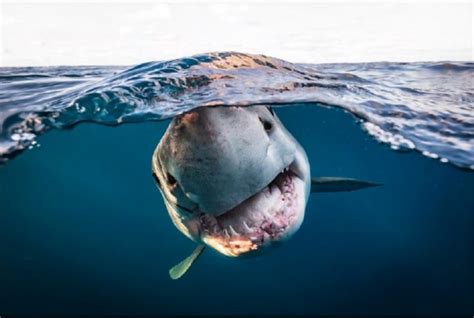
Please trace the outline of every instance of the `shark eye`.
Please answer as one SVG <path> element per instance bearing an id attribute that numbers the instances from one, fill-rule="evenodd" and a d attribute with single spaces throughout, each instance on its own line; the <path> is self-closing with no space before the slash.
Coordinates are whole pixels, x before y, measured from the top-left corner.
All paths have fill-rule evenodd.
<path id="1" fill-rule="evenodd" d="M 260 116 L 259 119 L 263 126 L 265 130 L 265 131 L 270 132 L 272 130 L 273 126 L 273 124 L 269 120 L 261 118 Z"/>
<path id="2" fill-rule="evenodd" d="M 172 186 L 176 185 L 177 181 L 168 171 L 166 175 L 167 181 L 168 182 L 170 186 Z"/>

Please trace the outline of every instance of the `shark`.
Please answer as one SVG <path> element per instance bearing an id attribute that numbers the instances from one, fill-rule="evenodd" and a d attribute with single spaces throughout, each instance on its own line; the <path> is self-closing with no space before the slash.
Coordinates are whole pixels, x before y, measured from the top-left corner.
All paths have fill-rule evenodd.
<path id="1" fill-rule="evenodd" d="M 152 155 L 152 174 L 161 194 L 171 220 L 179 231 L 198 245 L 192 253 L 170 269 L 169 274 L 172 279 L 178 279 L 184 275 L 207 246 L 228 257 L 245 257 L 258 255 L 289 240 L 300 228 L 304 219 L 306 206 L 311 193 L 352 191 L 381 185 L 374 182 L 342 177 L 311 177 L 310 165 L 305 150 L 285 127 L 271 107 L 263 105 L 249 107 L 227 106 L 201 107 L 173 118 Z"/>

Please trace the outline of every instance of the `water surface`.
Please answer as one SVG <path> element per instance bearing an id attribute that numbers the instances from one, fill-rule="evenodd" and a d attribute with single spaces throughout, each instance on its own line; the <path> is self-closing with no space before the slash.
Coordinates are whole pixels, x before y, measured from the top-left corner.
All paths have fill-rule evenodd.
<path id="1" fill-rule="evenodd" d="M 416 149 L 425 155 L 463 168 L 474 169 L 474 62 L 384 63 L 342 64 L 295 64 L 271 57 L 230 52 L 217 52 L 162 62 L 149 62 L 131 68 L 103 67 L 3 68 L 0 73 L 0 157 L 10 157 L 29 146 L 36 135 L 50 128 L 66 128 L 81 122 L 90 121 L 110 125 L 168 118 L 200 106 L 269 104 L 274 106 L 306 102 L 324 104 L 345 109 L 360 118 L 364 129 L 379 140 L 390 144 L 393 149 Z"/>

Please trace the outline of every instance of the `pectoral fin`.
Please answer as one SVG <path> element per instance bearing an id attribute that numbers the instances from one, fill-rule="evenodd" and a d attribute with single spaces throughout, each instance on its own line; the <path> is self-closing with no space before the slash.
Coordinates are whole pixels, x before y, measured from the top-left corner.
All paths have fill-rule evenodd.
<path id="1" fill-rule="evenodd" d="M 331 177 L 320 177 L 316 178 L 312 178 L 311 183 L 311 193 L 322 192 L 346 192 L 358 190 L 370 187 L 380 186 L 381 184 L 368 181 L 353 179 L 349 178 Z"/>
<path id="2" fill-rule="evenodd" d="M 169 271 L 170 278 L 174 280 L 178 279 L 185 274 L 194 262 L 201 254 L 203 251 L 205 247 L 205 245 L 198 245 L 194 250 L 191 255 L 190 255 L 179 263 L 171 268 Z"/>

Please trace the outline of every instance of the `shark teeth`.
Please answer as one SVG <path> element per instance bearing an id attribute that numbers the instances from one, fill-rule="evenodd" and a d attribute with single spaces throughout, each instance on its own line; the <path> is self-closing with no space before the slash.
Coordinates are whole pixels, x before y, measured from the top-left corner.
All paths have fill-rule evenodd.
<path id="1" fill-rule="evenodd" d="M 229 225 L 229 230 L 232 236 L 237 236 L 239 235 L 232 226 L 233 225 Z"/>
<path id="2" fill-rule="evenodd" d="M 300 208 L 297 201 L 302 192 L 302 185 L 304 181 L 298 177 L 297 165 L 293 163 L 281 171 L 270 184 L 241 205 L 225 213 L 216 216 L 203 213 L 200 216 L 204 237 L 218 238 L 220 243 L 226 246 L 231 246 L 225 244 L 240 244 L 240 241 L 252 241 L 257 247 L 266 245 L 275 240 L 285 237 L 285 233 L 291 228 L 294 221 Z"/>
<path id="3" fill-rule="evenodd" d="M 248 225 L 246 221 L 243 221 L 243 226 L 247 232 L 251 232 L 252 231 L 250 227 Z"/>

